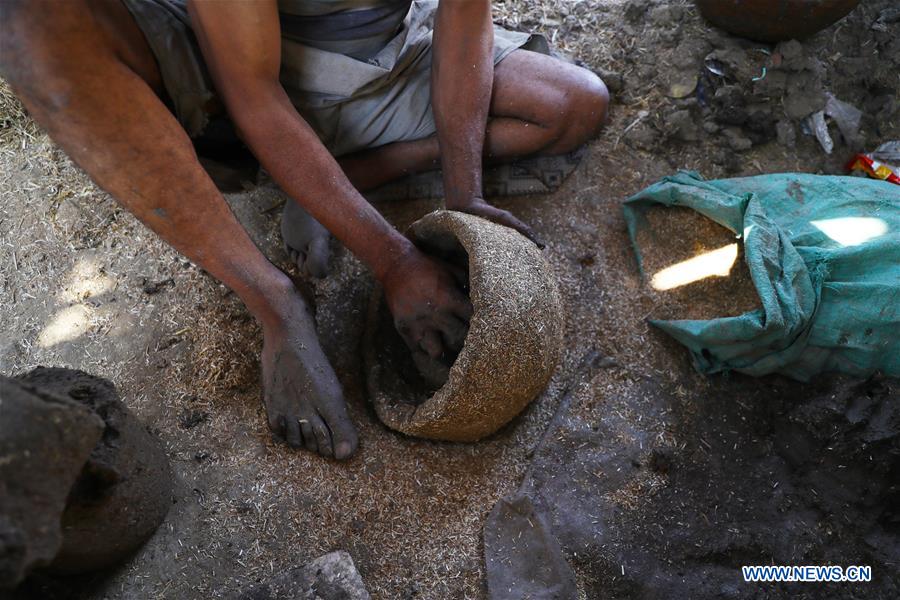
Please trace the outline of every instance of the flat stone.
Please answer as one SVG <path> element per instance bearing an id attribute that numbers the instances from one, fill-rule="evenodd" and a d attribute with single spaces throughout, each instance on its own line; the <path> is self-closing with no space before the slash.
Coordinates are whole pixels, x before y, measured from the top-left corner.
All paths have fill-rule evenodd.
<path id="1" fill-rule="evenodd" d="M 680 72 L 671 77 L 667 95 L 673 98 L 685 98 L 692 95 L 696 89 L 698 82 L 698 78 L 696 72 Z"/>
<path id="2" fill-rule="evenodd" d="M 267 581 L 244 590 L 233 596 L 233 600 L 370 600 L 369 595 L 350 555 L 345 551 L 335 551 L 317 558 L 305 565 L 281 573 Z"/>
<path id="3" fill-rule="evenodd" d="M 794 147 L 796 144 L 796 130 L 794 124 L 788 120 L 784 119 L 777 122 L 776 129 L 778 143 L 786 147 Z"/>

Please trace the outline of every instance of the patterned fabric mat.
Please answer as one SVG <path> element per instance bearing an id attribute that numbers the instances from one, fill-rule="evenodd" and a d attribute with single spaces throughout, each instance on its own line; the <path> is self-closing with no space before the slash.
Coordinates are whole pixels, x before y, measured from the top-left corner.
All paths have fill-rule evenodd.
<path id="1" fill-rule="evenodd" d="M 563 155 L 534 157 L 488 168 L 484 171 L 484 197 L 512 196 L 554 193 L 579 164 L 585 152 L 583 147 L 570 153 Z M 407 177 L 385 185 L 366 194 L 367 199 L 371 201 L 384 201 L 441 198 L 443 194 L 442 172 L 438 170 Z"/>

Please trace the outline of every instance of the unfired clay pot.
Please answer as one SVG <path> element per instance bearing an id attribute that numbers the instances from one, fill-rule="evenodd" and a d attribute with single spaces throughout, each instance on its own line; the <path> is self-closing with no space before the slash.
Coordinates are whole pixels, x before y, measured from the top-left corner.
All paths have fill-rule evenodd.
<path id="1" fill-rule="evenodd" d="M 833 24 L 848 14 L 859 4 L 861 0 L 696 0 L 697 5 L 703 16 L 713 24 L 735 35 L 765 42 L 775 42 L 793 39 L 803 39 Z"/>
<path id="2" fill-rule="evenodd" d="M 411 236 L 421 248 L 446 260 L 468 266 L 469 292 L 474 311 L 464 346 L 451 368 L 446 383 L 432 394 L 419 377 L 409 352 L 397 333 L 379 290 L 375 292 L 370 302 L 367 330 L 364 342 L 364 357 L 368 392 L 380 419 L 390 428 L 414 436 L 440 440 L 470 442 L 490 435 L 512 419 L 546 387 L 562 353 L 564 323 L 561 298 L 555 276 L 538 248 L 518 232 L 471 215 L 450 211 L 435 211 L 411 225 Z"/>
<path id="3" fill-rule="evenodd" d="M 14 588 L 33 570 L 50 564 L 59 552 L 63 542 L 61 519 L 69 494 L 102 436 L 105 426 L 103 419 L 90 408 L 66 396 L 28 386 L 14 379 L 0 376 L 0 597 L 5 598 L 4 590 Z"/>
<path id="4" fill-rule="evenodd" d="M 172 503 L 173 479 L 168 459 L 158 439 L 128 409 L 120 400 L 114 386 L 109 381 L 76 370 L 40 367 L 17 378 L 20 384 L 44 394 L 53 394 L 82 405 L 98 417 L 102 427 L 100 435 L 80 473 L 68 492 L 65 507 L 57 522 L 61 524 L 62 544 L 48 568 L 61 573 L 78 573 L 106 568 L 123 560 L 140 547 L 154 532 L 164 519 Z M 35 429 L 29 438 L 37 445 L 58 443 Z M 43 465 L 43 469 L 50 469 L 53 465 Z M 63 453 L 69 448 L 59 448 Z"/>

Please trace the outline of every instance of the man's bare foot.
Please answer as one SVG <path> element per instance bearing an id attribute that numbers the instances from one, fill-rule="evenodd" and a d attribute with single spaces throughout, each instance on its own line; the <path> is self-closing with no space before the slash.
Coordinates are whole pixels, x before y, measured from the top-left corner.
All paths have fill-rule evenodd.
<path id="1" fill-rule="evenodd" d="M 358 440 L 355 429 L 348 416 L 340 384 L 317 339 L 314 321 L 305 303 L 297 295 L 280 326 L 265 328 L 262 360 L 264 396 L 269 426 L 275 436 L 284 440 L 293 447 L 305 447 L 324 456 L 345 459 L 352 455 L 357 448 Z"/>
<path id="2" fill-rule="evenodd" d="M 286 250 L 292 261 L 296 263 L 302 274 L 316 278 L 324 278 L 327 274 L 330 255 L 329 242 L 331 236 L 327 230 L 295 201 L 288 199 L 283 210 L 281 226 L 281 231 Z"/>

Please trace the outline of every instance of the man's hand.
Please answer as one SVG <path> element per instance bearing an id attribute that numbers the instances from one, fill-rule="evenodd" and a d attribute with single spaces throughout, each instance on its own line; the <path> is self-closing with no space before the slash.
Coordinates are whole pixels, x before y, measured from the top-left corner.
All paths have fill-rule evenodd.
<path id="1" fill-rule="evenodd" d="M 446 373 L 463 345 L 472 313 L 472 306 L 454 275 L 451 268 L 417 250 L 413 250 L 395 263 L 382 282 L 384 287 L 386 302 L 394 318 L 396 328 L 412 352 L 414 361 L 424 377 L 432 384 L 441 384 L 446 377 Z"/>
<path id="2" fill-rule="evenodd" d="M 447 201 L 447 209 L 463 212 L 482 217 L 495 223 L 514 229 L 534 242 L 542 250 L 546 244 L 537 235 L 532 228 L 517 218 L 508 211 L 492 206 L 481 197 L 472 197 L 465 201 Z"/>
<path id="3" fill-rule="evenodd" d="M 447 208 L 476 215 L 517 230 L 540 246 L 545 246 L 528 226 L 508 212 L 489 205 L 482 197 L 482 161 L 493 81 L 493 26 L 491 18 L 491 2 L 487 0 L 475 0 L 468 2 L 446 0 L 439 3 L 435 19 L 434 44 L 434 57 L 432 65 L 432 104 L 441 156 Z"/>

